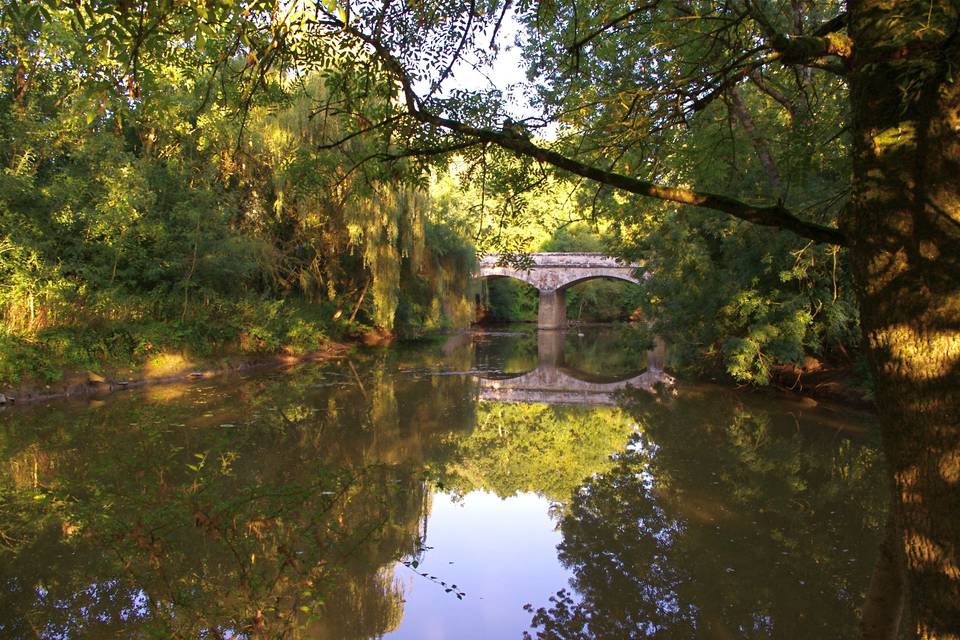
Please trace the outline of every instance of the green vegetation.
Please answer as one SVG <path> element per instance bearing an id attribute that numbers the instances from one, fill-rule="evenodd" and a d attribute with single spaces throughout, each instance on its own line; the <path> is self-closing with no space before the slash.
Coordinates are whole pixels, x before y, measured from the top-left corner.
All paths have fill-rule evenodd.
<path id="1" fill-rule="evenodd" d="M 385 165 L 355 160 L 384 154 L 381 141 L 351 136 L 356 122 L 370 120 L 386 107 L 387 96 L 368 97 L 351 111 L 334 107 L 351 69 L 339 68 L 292 78 L 271 67 L 252 87 L 226 80 L 246 77 L 250 60 L 225 59 L 207 75 L 190 72 L 212 65 L 216 33 L 203 33 L 207 46 L 174 57 L 158 42 L 130 87 L 77 83 L 90 74 L 122 74 L 127 63 L 106 40 L 87 50 L 82 33 L 64 27 L 72 12 L 21 12 L 11 5 L 4 13 L 5 78 L 16 86 L 26 58 L 37 53 L 21 90 L 0 101 L 0 133 L 3 139 L 0 213 L 5 231 L 0 259 L 0 306 L 4 319 L 0 348 L 0 381 L 53 381 L 66 370 L 142 367 L 155 353 L 302 353 L 375 327 L 408 338 L 472 320 L 473 241 L 480 251 L 608 251 L 646 261 L 659 275 L 641 287 L 614 281 L 583 282 L 567 292 L 568 318 L 588 322 L 647 318 L 672 345 L 673 365 L 704 371 L 720 367 L 739 380 L 766 384 L 773 366 L 815 354 L 836 359 L 857 353 L 856 307 L 842 253 L 735 222 L 720 223 L 706 214 L 659 208 L 609 190 L 595 190 L 561 175 L 532 175 L 530 164 L 495 151 L 461 153 L 453 162 L 430 165 L 397 158 Z M 803 151 L 839 123 L 837 83 L 813 78 L 817 102 L 797 105 L 831 114 L 815 123 L 795 117 L 785 119 L 758 86 L 740 91 L 753 122 L 762 120 L 778 171 L 791 174 L 791 202 L 822 201 L 845 170 L 840 164 L 844 138 L 813 155 Z M 768 177 L 745 122 L 730 133 L 720 102 L 709 106 L 671 156 L 671 170 L 689 181 L 750 196 Z M 493 279 L 481 293 L 487 322 L 535 321 L 537 293 L 520 283 Z M 736 151 L 723 164 L 699 161 L 718 144 L 730 142 Z M 61 58 L 73 61 L 69 73 L 56 63 Z"/>
<path id="2" fill-rule="evenodd" d="M 769 383 L 775 365 L 801 362 L 806 354 L 846 366 L 860 354 L 858 311 L 846 254 L 840 247 L 822 244 L 730 217 L 718 217 L 700 209 L 647 204 L 637 196 L 609 196 L 606 206 L 617 215 L 615 244 L 624 255 L 645 259 L 654 277 L 645 282 L 644 313 L 672 348 L 673 363 L 700 372 L 723 370 L 740 382 Z M 844 203 L 843 184 L 849 180 L 849 139 L 835 133 L 844 127 L 843 85 L 829 74 L 815 74 L 799 83 L 787 76 L 788 70 L 771 70 L 762 77 L 742 85 L 724 99 L 706 105 L 681 141 L 676 139 L 670 153 L 671 170 L 680 179 L 706 191 L 720 191 L 751 202 L 771 190 L 794 210 L 811 212 L 810 219 L 831 224 Z M 720 145 L 727 149 L 720 159 L 715 156 Z M 643 208 L 643 215 L 626 213 Z M 786 106 L 769 93 L 776 92 Z"/>
<path id="3" fill-rule="evenodd" d="M 253 101 L 231 83 L 214 85 L 194 70 L 204 63 L 203 53 L 152 60 L 136 85 L 121 93 L 108 79 L 123 66 L 105 48 L 87 51 L 81 35 L 67 28 L 71 11 L 39 13 L 14 4 L 2 6 L 0 76 L 4 87 L 26 82 L 21 91 L 0 97 L 0 315 L 0 383 L 56 380 L 65 369 L 104 369 L 145 366 L 155 354 L 184 352 L 198 359 L 220 353 L 303 353 L 374 328 L 408 337 L 470 321 L 472 312 L 469 277 L 474 265 L 473 246 L 431 212 L 431 202 L 417 175 L 401 161 L 384 168 L 350 166 L 339 153 L 323 149 L 323 140 L 339 134 L 340 119 L 314 117 L 313 104 L 327 89 L 317 74 L 294 80 L 272 72 Z M 240 60 L 225 61 L 224 73 L 240 72 Z M 350 151 L 358 156 L 372 150 L 359 141 Z"/>

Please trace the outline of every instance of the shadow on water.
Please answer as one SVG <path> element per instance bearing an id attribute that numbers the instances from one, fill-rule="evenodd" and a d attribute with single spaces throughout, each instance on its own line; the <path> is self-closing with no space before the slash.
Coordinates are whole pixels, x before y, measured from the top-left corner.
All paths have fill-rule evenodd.
<path id="1" fill-rule="evenodd" d="M 520 638 L 524 631 L 540 638 L 851 637 L 854 631 L 884 517 L 880 460 L 863 416 L 708 387 L 680 386 L 678 395 L 621 390 L 618 405 L 502 401 L 483 397 L 481 376 L 532 373 L 545 366 L 563 375 L 568 365 L 631 377 L 648 367 L 637 354 L 615 347 L 618 337 L 570 336 L 538 347 L 536 334 L 462 337 L 457 344 L 378 351 L 341 361 L 229 381 L 137 390 L 102 402 L 64 403 L 0 413 L 0 636 L 13 638 L 218 637 L 334 639 L 392 637 Z M 607 353 L 607 365 L 583 354 L 580 348 Z"/>

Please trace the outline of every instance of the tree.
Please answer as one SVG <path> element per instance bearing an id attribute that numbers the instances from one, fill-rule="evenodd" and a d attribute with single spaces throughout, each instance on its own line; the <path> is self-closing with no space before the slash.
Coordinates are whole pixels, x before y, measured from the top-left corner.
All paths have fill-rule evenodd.
<path id="1" fill-rule="evenodd" d="M 136 82 L 143 51 L 196 45 L 204 31 L 218 28 L 224 57 L 243 57 L 248 62 L 239 78 L 253 92 L 269 68 L 330 68 L 334 61 L 353 61 L 328 74 L 332 97 L 320 110 L 353 115 L 356 127 L 343 138 L 379 134 L 382 146 L 369 156 L 384 159 L 417 156 L 431 162 L 445 153 L 482 154 L 497 146 L 525 158 L 531 172 L 549 166 L 630 194 L 707 209 L 821 242 L 846 247 L 854 274 L 865 346 L 876 385 L 892 492 L 898 562 L 908 586 L 912 634 L 929 638 L 955 635 L 960 627 L 960 522 L 953 516 L 960 507 L 960 190 L 956 180 L 960 162 L 957 110 L 960 106 L 958 6 L 954 0 L 852 0 L 845 6 L 832 2 L 734 0 L 724 3 L 656 0 L 628 7 L 616 2 L 479 3 L 473 0 L 443 3 L 331 2 L 316 5 L 257 3 L 247 5 L 104 2 L 85 4 L 78 12 L 104 18 L 106 38 L 123 39 L 127 77 Z M 682 140 L 686 125 L 722 101 L 736 118 L 745 114 L 740 90 L 762 91 L 776 101 L 781 83 L 767 80 L 786 76 L 804 93 L 828 84 L 845 97 L 844 134 L 850 137 L 848 196 L 835 227 L 827 214 L 810 216 L 792 207 L 759 129 L 754 143 L 769 180 L 764 196 L 742 197 L 683 185 L 683 176 L 661 161 L 670 145 Z M 536 99 L 545 119 L 513 123 L 498 92 L 442 91 L 459 62 L 489 58 L 496 53 L 497 36 L 511 10 L 533 35 L 525 43 L 539 81 Z M 554 142 L 535 142 L 522 125 L 547 124 L 558 123 L 561 134 Z M 800 109 L 797 120 L 816 123 L 824 114 Z M 900 606 L 888 607 L 891 629 L 899 624 Z M 372 111 L 363 111 L 367 96 L 377 97 Z M 396 92 L 401 99 L 386 104 L 380 97 Z"/>
<path id="2" fill-rule="evenodd" d="M 462 234 L 426 217 L 432 205 L 420 174 L 397 162 L 388 167 L 345 164 L 342 151 L 321 148 L 341 122 L 336 118 L 313 117 L 313 105 L 327 90 L 318 71 L 296 78 L 270 73 L 252 95 L 233 82 L 211 84 L 204 65 L 216 64 L 217 38 L 228 34 L 207 29 L 187 47 L 173 51 L 147 43 L 135 53 L 120 52 L 110 18 L 87 8 L 81 14 L 59 7 L 0 1 L 0 85 L 14 87 L 0 98 L 0 383 L 57 378 L 63 369 L 138 365 L 153 352 L 185 346 L 198 356 L 227 345 L 255 351 L 314 351 L 341 332 L 357 333 L 364 325 L 406 335 L 470 322 L 474 249 Z M 218 68 L 223 79 L 245 72 L 244 60 L 223 59 Z M 369 141 L 357 138 L 349 152 L 365 156 Z"/>

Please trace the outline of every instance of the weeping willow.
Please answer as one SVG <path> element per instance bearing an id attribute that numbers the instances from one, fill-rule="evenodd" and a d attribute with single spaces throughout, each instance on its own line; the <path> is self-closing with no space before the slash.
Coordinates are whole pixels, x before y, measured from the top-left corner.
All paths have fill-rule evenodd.
<path id="1" fill-rule="evenodd" d="M 245 159 L 228 156 L 229 171 L 239 172 L 241 184 L 262 184 L 261 190 L 247 189 L 242 224 L 267 237 L 274 250 L 265 255 L 264 271 L 272 275 L 271 285 L 282 292 L 295 291 L 314 302 L 332 302 L 342 314 L 356 306 L 376 328 L 412 333 L 468 323 L 471 317 L 470 278 L 474 267 L 472 246 L 451 232 L 443 235 L 435 230 L 443 224 L 428 221 L 431 203 L 414 170 L 399 162 L 387 166 L 369 163 L 357 167 L 356 160 L 370 154 L 362 142 L 349 142 L 336 152 L 322 148 L 325 143 L 342 135 L 342 121 L 317 112 L 325 92 L 319 77 L 309 79 L 283 109 L 258 108 L 250 121 L 249 145 L 241 151 Z M 432 231 L 436 244 L 428 241 L 428 226 Z"/>
<path id="2" fill-rule="evenodd" d="M 430 216 L 433 205 L 423 186 L 422 169 L 406 163 L 358 162 L 372 154 L 369 141 L 353 140 L 335 149 L 329 146 L 347 131 L 343 118 L 359 116 L 322 109 L 327 93 L 320 75 L 297 81 L 279 76 L 269 78 L 270 91 L 250 106 L 227 84 L 219 84 L 208 97 L 206 85 L 170 66 L 146 78 L 140 103 L 120 95 L 101 110 L 71 89 L 55 66 L 40 59 L 37 73 L 46 75 L 22 107 L 0 100 L 0 357 L 0 378 L 32 374 L 43 358 L 91 367 L 102 357 L 139 358 L 159 344 L 205 349 L 209 341 L 237 341 L 242 349 L 279 350 L 299 339 L 308 350 L 326 326 L 339 334 L 371 327 L 408 336 L 468 322 L 473 246 Z M 192 326 L 196 331 L 166 330 L 172 322 Z M 0 77 L 12 71 L 0 61 Z M 293 315 L 303 312 L 306 330 Z M 81 348 L 73 348 L 86 329 Z"/>

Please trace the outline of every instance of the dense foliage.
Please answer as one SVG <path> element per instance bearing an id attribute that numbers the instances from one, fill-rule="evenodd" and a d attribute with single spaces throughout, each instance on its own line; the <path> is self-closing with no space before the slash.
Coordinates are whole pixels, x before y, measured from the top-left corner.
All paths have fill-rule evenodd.
<path id="1" fill-rule="evenodd" d="M 360 81 L 348 68 L 289 74 L 279 62 L 251 80 L 253 59 L 222 54 L 226 33 L 200 27 L 184 51 L 153 43 L 134 61 L 107 38 L 86 42 L 69 13 L 9 6 L 4 11 L 2 74 L 11 91 L 0 104 L 0 126 L 4 139 L 1 213 L 4 223 L 0 301 L 5 316 L 0 376 L 10 381 L 30 372 L 49 379 L 64 365 L 92 368 L 105 359 L 128 365 L 163 350 L 188 348 L 201 353 L 230 342 L 247 351 L 309 350 L 361 323 L 406 335 L 469 321 L 473 307 L 466 277 L 473 265 L 469 236 L 481 250 L 610 251 L 647 262 L 657 274 L 642 290 L 619 282 L 588 282 L 573 288 L 567 295 L 568 317 L 586 322 L 645 317 L 671 342 L 674 365 L 705 369 L 721 366 L 737 379 L 766 384 L 773 366 L 812 353 L 834 357 L 855 351 L 858 329 L 843 253 L 692 210 L 658 206 L 569 180 L 491 149 L 463 151 L 451 165 L 361 162 L 387 153 L 377 140 L 350 134 L 389 105 L 389 88 L 372 85 L 352 105 L 343 103 L 345 83 Z M 842 134 L 830 149 L 812 145 L 840 128 L 843 114 L 836 81 L 812 74 L 796 80 L 772 71 L 707 107 L 680 139 L 669 131 L 629 130 L 659 149 L 658 175 L 750 198 L 773 186 L 797 208 L 837 199 L 833 185 L 844 178 Z M 573 104 L 595 89 L 589 78 L 622 73 L 634 62 L 597 41 L 588 64 L 538 98 L 546 109 L 557 99 Z M 536 292 L 514 281 L 491 281 L 480 294 L 487 321 L 532 321 L 536 315 Z M 621 107 L 605 103 L 590 131 L 592 149 L 606 149 L 617 134 L 600 125 Z M 585 124 L 571 112 L 556 132 L 560 143 Z M 648 147 L 622 150 L 618 164 L 639 167 Z M 720 146 L 734 149 L 722 163 L 706 162 Z M 551 68 L 529 50 L 531 73 Z M 423 171 L 435 169 L 439 177 L 426 186 Z M 606 219 L 616 221 L 613 243 Z"/>
<path id="2" fill-rule="evenodd" d="M 658 331 L 673 347 L 674 362 L 702 371 L 719 365 L 738 380 L 766 384 L 776 363 L 799 363 L 807 353 L 848 364 L 858 351 L 860 335 L 854 291 L 844 250 L 730 218 L 721 218 L 695 208 L 654 205 L 640 198 L 609 195 L 604 205 L 617 220 L 619 251 L 636 259 L 644 259 L 653 278 L 646 280 L 645 310 Z M 752 200 L 771 190 L 785 203 L 824 222 L 834 222 L 846 196 L 842 185 L 849 180 L 849 166 L 844 160 L 849 142 L 843 133 L 845 113 L 840 85 L 834 77 L 769 70 L 704 109 L 681 136 L 659 140 L 663 162 L 660 172 L 675 181 Z M 611 52 L 599 64 L 619 64 Z M 634 155 L 627 153 L 624 162 L 631 163 Z"/>
<path id="3" fill-rule="evenodd" d="M 3 232 L 0 242 L 0 380 L 11 382 L 28 375 L 50 381 L 64 367 L 132 366 L 165 351 L 186 349 L 201 356 L 229 346 L 244 352 L 311 351 L 326 341 L 370 326 L 405 336 L 470 321 L 472 310 L 468 287 L 474 259 L 471 245 L 431 212 L 425 185 L 400 162 L 384 167 L 356 167 L 353 159 L 370 151 L 360 140 L 346 152 L 324 149 L 324 141 L 342 126 L 339 118 L 317 116 L 313 106 L 327 90 L 318 74 L 294 78 L 271 72 L 257 97 L 244 96 L 229 78 L 243 69 L 242 59 L 221 60 L 223 75 L 216 82 L 199 71 L 206 62 L 203 49 L 144 60 L 134 86 L 120 83 L 124 65 L 111 54 L 109 41 L 89 44 L 69 28 L 70 11 L 43 14 L 14 3 L 0 8 L 0 84 L 18 89 L 0 94 L 0 216 Z"/>

